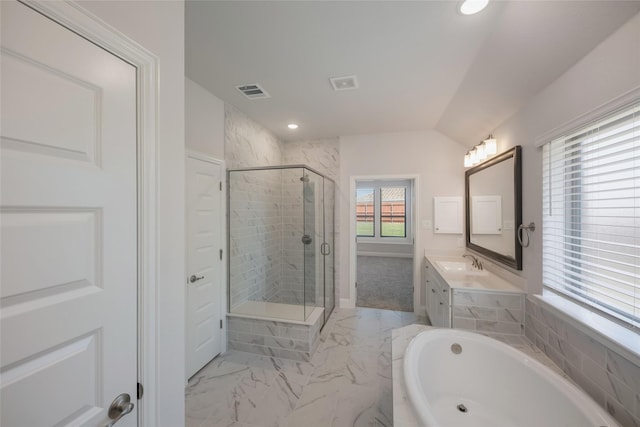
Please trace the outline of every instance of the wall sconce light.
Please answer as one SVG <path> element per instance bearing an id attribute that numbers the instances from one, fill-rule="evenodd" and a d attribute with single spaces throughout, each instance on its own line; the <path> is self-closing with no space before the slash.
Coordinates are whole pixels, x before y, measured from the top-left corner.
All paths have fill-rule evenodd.
<path id="1" fill-rule="evenodd" d="M 473 166 L 472 165 L 472 161 L 470 152 L 467 152 L 464 157 L 464 166 L 465 168 Z"/>
<path id="2" fill-rule="evenodd" d="M 477 145 L 475 149 L 477 154 L 477 158 L 479 162 L 484 161 L 487 157 L 485 150 L 484 144 L 482 143 L 478 145 Z"/>
<path id="3" fill-rule="evenodd" d="M 483 141 L 483 144 L 485 148 L 485 152 L 487 156 L 491 156 L 497 153 L 497 141 L 491 133 L 488 138 Z"/>
<path id="4" fill-rule="evenodd" d="M 497 153 L 497 141 L 491 133 L 487 138 L 466 153 L 464 157 L 464 167 L 472 167 Z"/>

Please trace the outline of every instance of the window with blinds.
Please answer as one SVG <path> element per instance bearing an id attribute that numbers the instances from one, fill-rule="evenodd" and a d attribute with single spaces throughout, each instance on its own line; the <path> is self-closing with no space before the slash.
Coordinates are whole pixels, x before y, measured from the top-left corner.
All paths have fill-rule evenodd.
<path id="1" fill-rule="evenodd" d="M 572 134 L 552 141 L 543 146 L 543 283 L 545 287 L 603 311 L 636 328 L 640 327 L 640 101 Z"/>

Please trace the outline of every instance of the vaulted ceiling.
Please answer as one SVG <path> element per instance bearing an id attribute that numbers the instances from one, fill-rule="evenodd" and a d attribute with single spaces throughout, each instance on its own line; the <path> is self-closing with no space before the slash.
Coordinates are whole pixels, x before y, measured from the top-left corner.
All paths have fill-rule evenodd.
<path id="1" fill-rule="evenodd" d="M 233 105 L 285 141 L 360 134 L 435 129 L 463 144 L 472 146 L 512 115 L 532 97 L 551 83 L 640 10 L 640 1 L 551 1 L 537 0 L 491 1 L 488 7 L 477 15 L 463 16 L 457 12 L 458 1 L 186 1 L 186 75 L 226 102 Z M 246 83 L 259 83 L 271 98 L 247 100 L 235 87 Z M 334 91 L 328 78 L 356 74 L 359 87 L 353 90 Z M 286 128 L 290 121 L 301 125 L 295 132 Z"/>

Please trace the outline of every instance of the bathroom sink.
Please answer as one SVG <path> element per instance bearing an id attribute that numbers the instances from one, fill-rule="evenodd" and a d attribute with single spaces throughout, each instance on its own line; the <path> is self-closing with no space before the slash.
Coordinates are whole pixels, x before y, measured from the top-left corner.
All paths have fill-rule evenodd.
<path id="1" fill-rule="evenodd" d="M 477 269 L 473 267 L 470 263 L 463 261 L 436 261 L 436 265 L 446 273 L 456 273 L 468 275 L 487 275 L 486 271 Z"/>

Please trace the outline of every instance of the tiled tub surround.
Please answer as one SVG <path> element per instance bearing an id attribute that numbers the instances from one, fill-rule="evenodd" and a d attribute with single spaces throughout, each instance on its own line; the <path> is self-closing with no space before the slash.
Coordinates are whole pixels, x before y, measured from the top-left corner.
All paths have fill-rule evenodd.
<path id="1" fill-rule="evenodd" d="M 445 321 L 435 325 L 493 334 L 520 335 L 524 334 L 525 306 L 525 300 L 526 294 L 524 290 L 490 271 L 484 270 L 481 276 L 456 272 L 452 273 L 443 270 L 437 261 L 454 262 L 471 262 L 459 256 L 428 255 L 425 259 L 425 266 L 427 274 L 427 309 L 439 314 L 440 301 L 445 304 Z M 435 302 L 430 299 L 434 296 L 439 299 Z M 429 288 L 434 282 L 436 286 Z M 437 294 L 442 293 L 442 298 Z"/>
<path id="2" fill-rule="evenodd" d="M 395 426 L 408 427 L 421 427 L 412 408 L 412 405 L 406 393 L 406 388 L 404 383 L 403 362 L 405 351 L 410 341 L 419 333 L 430 328 L 429 326 L 419 325 L 409 325 L 392 331 L 392 365 L 393 387 L 393 421 Z M 493 334 L 485 334 L 502 341 L 519 350 L 547 366 L 565 378 L 568 377 L 547 356 L 523 335 L 517 336 L 513 335 Z"/>
<path id="3" fill-rule="evenodd" d="M 490 291 L 467 290 L 452 288 L 452 327 L 472 331 L 500 334 L 519 335 L 524 334 L 524 311 L 525 297 L 524 293 L 506 293 Z"/>
<path id="4" fill-rule="evenodd" d="M 337 308 L 321 332 L 320 346 L 309 362 L 298 362 L 230 350 L 216 358 L 190 380 L 186 390 L 186 427 L 332 427 L 365 426 L 390 427 L 394 425 L 391 368 L 391 330 L 419 321 L 413 313 L 362 308 L 352 309 Z M 396 423 L 395 427 L 405 427 Z"/>
<path id="5" fill-rule="evenodd" d="M 285 320 L 272 320 L 257 317 L 276 315 L 278 309 L 304 310 L 304 306 L 295 306 L 284 304 L 247 301 L 251 306 L 247 311 L 256 315 L 228 314 L 227 319 L 228 348 L 235 350 L 269 356 L 300 361 L 309 361 L 320 343 L 320 331 L 324 317 L 324 309 L 315 306 L 305 322 L 296 322 Z M 304 316 L 304 312 L 292 315 Z M 270 308 L 277 311 L 270 312 Z M 255 307 L 259 305 L 264 307 Z"/>
<path id="6" fill-rule="evenodd" d="M 526 301 L 526 336 L 551 358 L 563 371 L 579 385 L 597 402 L 604 407 L 623 427 L 640 427 L 640 358 L 621 351 L 615 351 L 577 327 L 575 323 L 554 308 L 544 303 L 537 296 L 530 296 Z"/>

